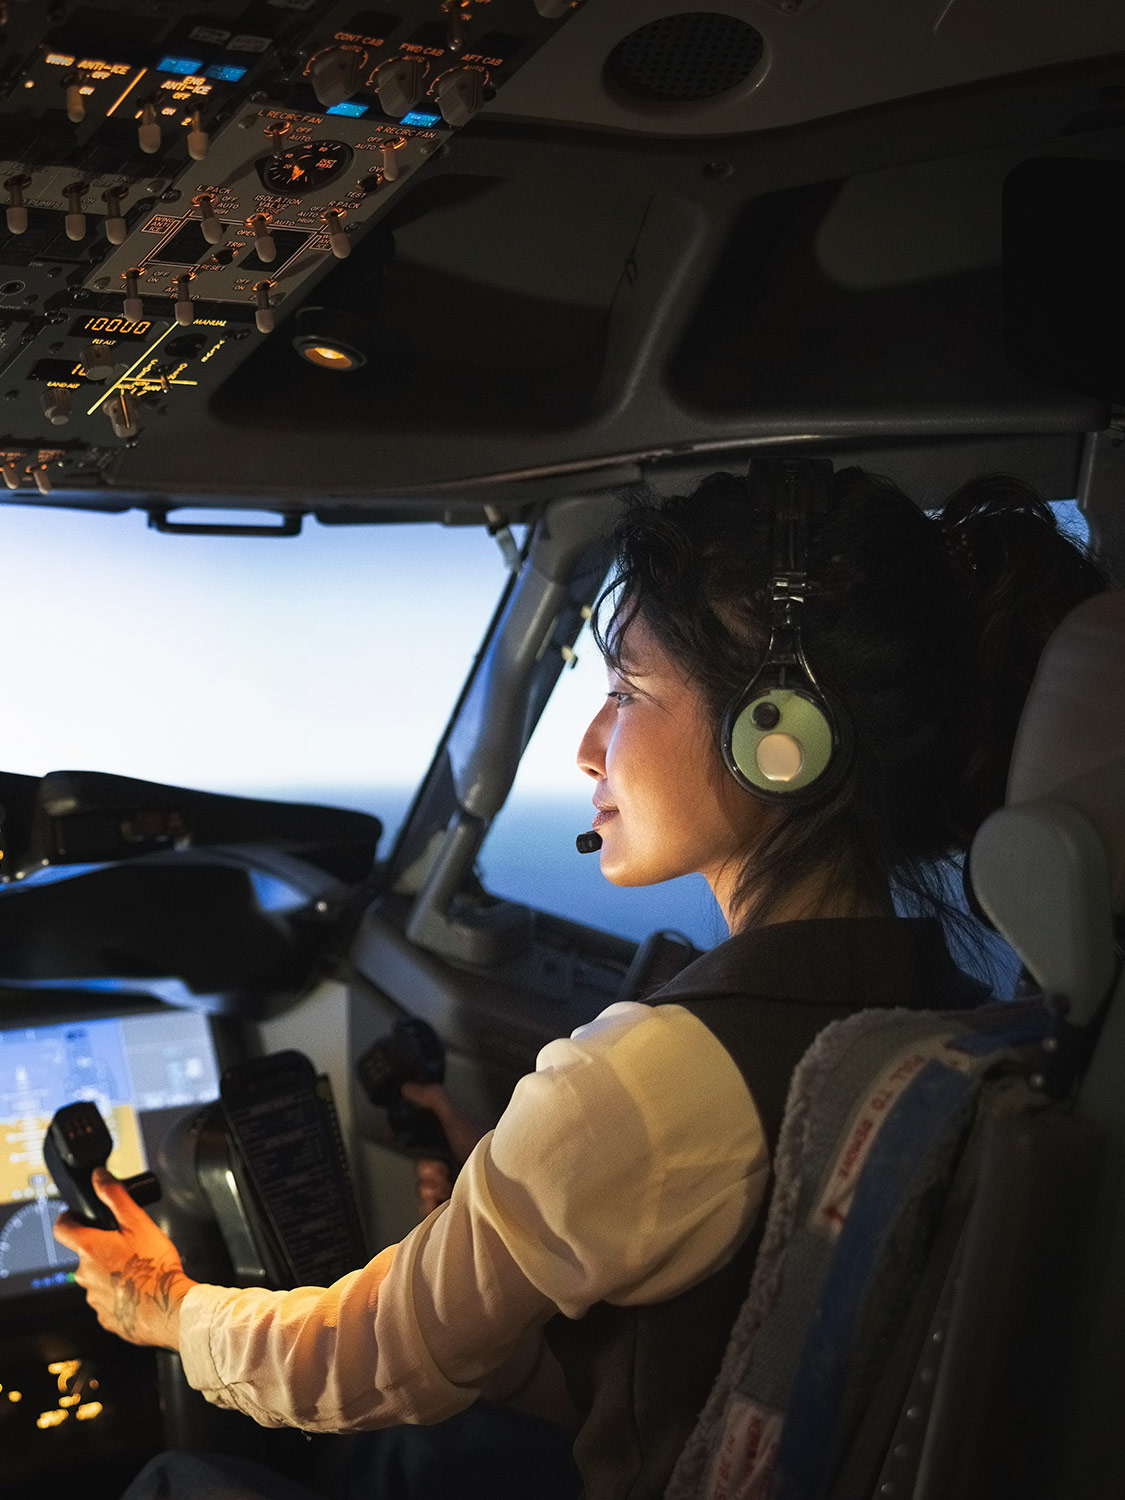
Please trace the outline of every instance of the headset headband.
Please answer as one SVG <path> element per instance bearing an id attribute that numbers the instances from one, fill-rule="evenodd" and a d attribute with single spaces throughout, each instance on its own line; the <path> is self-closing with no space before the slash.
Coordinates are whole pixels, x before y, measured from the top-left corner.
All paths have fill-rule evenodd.
<path id="1" fill-rule="evenodd" d="M 772 514 L 769 643 L 764 659 L 746 689 L 729 705 L 723 723 L 721 751 L 728 769 L 748 792 L 765 801 L 795 806 L 822 800 L 839 780 L 850 741 L 846 720 L 819 684 L 806 658 L 802 632 L 803 617 L 811 586 L 806 570 L 810 519 L 824 517 L 833 497 L 833 471 L 831 461 L 806 459 L 754 460 L 747 475 L 753 503 Z"/>
<path id="2" fill-rule="evenodd" d="M 770 638 L 762 669 L 770 667 L 776 670 L 782 687 L 790 685 L 787 678 L 797 671 L 816 688 L 816 680 L 805 655 L 802 637 L 803 608 L 810 592 L 807 563 L 810 515 L 821 519 L 827 512 L 832 493 L 833 466 L 826 460 L 794 459 L 752 464 L 748 476 L 755 499 L 772 513 L 772 570 L 770 590 Z"/>

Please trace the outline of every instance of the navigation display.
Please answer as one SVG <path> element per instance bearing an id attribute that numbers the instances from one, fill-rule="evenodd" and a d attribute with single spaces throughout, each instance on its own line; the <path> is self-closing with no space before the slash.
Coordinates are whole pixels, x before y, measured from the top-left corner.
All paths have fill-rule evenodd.
<path id="1" fill-rule="evenodd" d="M 185 1010 L 55 1023 L 0 1030 L 0 1298 L 66 1286 L 77 1260 L 54 1240 L 50 1229 L 62 1206 L 43 1161 L 42 1142 L 51 1117 L 60 1106 L 80 1100 L 94 1101 L 106 1122 L 115 1146 L 107 1166 L 121 1177 L 148 1169 L 162 1138 L 178 1116 L 218 1097 L 218 1067 L 209 1024 L 204 1016 Z"/>

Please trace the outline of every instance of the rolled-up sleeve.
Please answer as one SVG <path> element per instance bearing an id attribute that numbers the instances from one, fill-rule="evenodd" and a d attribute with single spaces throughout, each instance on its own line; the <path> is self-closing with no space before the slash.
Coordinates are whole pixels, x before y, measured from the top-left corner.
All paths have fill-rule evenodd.
<path id="1" fill-rule="evenodd" d="M 521 1080 L 499 1125 L 477 1147 L 459 1176 L 452 1197 L 404 1239 L 331 1287 L 280 1292 L 195 1286 L 181 1305 L 180 1349 L 189 1382 L 215 1404 L 239 1409 L 267 1426 L 294 1425 L 309 1431 L 351 1431 L 409 1422 L 437 1422 L 471 1405 L 482 1393 L 502 1398 L 527 1381 L 540 1356 L 543 1324 L 558 1312 L 577 1319 L 599 1300 L 630 1304 L 662 1301 L 685 1290 L 724 1264 L 744 1238 L 764 1195 L 769 1166 L 760 1122 L 741 1073 L 707 1028 L 682 1007 L 617 1004 L 573 1036 L 543 1048 L 535 1072 Z"/>

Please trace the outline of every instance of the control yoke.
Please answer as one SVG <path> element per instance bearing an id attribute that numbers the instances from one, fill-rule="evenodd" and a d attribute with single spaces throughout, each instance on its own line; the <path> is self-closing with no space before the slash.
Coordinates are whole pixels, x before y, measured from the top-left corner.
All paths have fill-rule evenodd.
<path id="1" fill-rule="evenodd" d="M 105 1230 L 117 1230 L 119 1226 L 113 1212 L 96 1196 L 91 1179 L 93 1170 L 106 1164 L 113 1147 L 109 1131 L 96 1105 L 90 1101 L 78 1101 L 62 1107 L 53 1116 L 44 1141 L 44 1160 L 64 1202 L 80 1223 Z M 157 1202 L 162 1194 L 156 1177 L 149 1171 L 124 1179 L 124 1184 L 135 1202 L 142 1206 Z"/>

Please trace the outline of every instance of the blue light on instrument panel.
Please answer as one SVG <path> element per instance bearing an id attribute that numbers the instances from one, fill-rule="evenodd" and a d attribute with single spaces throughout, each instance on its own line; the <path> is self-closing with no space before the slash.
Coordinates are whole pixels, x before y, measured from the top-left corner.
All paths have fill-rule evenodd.
<path id="1" fill-rule="evenodd" d="M 204 69 L 204 77 L 224 82 L 236 82 L 242 79 L 249 69 L 232 65 L 213 64 Z"/>
<path id="2" fill-rule="evenodd" d="M 160 59 L 156 66 L 157 71 L 181 76 L 198 75 L 199 71 L 203 65 L 203 60 L 169 55 Z"/>
<path id="3" fill-rule="evenodd" d="M 441 118 L 440 114 L 435 114 L 419 111 L 411 111 L 401 118 L 404 125 L 428 128 L 437 124 Z"/>
<path id="4" fill-rule="evenodd" d="M 369 104 L 350 101 L 346 101 L 330 107 L 326 111 L 326 115 L 358 117 L 366 114 L 370 108 Z"/>

